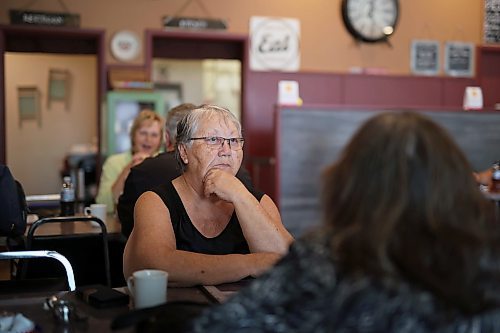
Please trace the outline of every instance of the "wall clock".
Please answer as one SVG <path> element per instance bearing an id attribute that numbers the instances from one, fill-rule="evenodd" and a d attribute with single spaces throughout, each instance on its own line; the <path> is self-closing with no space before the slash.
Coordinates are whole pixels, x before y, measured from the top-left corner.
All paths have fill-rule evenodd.
<path id="1" fill-rule="evenodd" d="M 140 43 L 139 39 L 135 33 L 129 31 L 123 30 L 113 35 L 111 42 L 111 52 L 113 56 L 118 60 L 125 61 L 129 61 L 134 59 L 138 56 L 140 49 Z"/>
<path id="2" fill-rule="evenodd" d="M 358 41 L 368 42 L 372 43 L 377 42 L 387 42 L 389 36 L 393 35 L 399 16 L 399 0 L 342 0 L 341 7 L 342 17 L 345 25 L 350 34 Z"/>

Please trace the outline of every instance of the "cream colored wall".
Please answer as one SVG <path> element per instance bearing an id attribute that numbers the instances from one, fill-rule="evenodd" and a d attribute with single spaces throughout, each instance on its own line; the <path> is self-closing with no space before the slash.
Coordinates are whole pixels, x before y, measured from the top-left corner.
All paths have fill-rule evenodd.
<path id="1" fill-rule="evenodd" d="M 203 93 L 205 102 L 222 106 L 228 109 L 235 114 L 237 118 L 241 120 L 241 62 L 238 60 L 203 60 Z"/>
<path id="2" fill-rule="evenodd" d="M 356 45 L 343 27 L 340 10 L 341 0 L 200 0 L 213 17 L 227 19 L 230 32 L 248 34 L 249 19 L 253 16 L 272 16 L 296 18 L 301 21 L 301 48 L 302 52 L 301 71 L 347 72 L 350 67 L 382 67 L 394 74 L 408 74 L 410 70 L 409 66 L 410 44 L 413 38 L 437 40 L 441 42 L 456 40 L 478 43 L 482 41 L 482 23 L 484 0 L 400 0 L 401 12 L 399 24 L 392 39 L 392 48 L 385 44 L 369 45 Z M 161 20 L 163 16 L 175 14 L 188 0 L 64 0 L 65 5 L 71 13 L 81 14 L 81 28 L 101 28 L 106 30 L 107 46 L 113 33 L 123 29 L 132 30 L 142 37 L 145 28 L 162 29 Z M 8 23 L 8 9 L 17 8 L 63 12 L 60 1 L 56 0 L 0 0 L 0 23 Z M 190 5 L 180 14 L 184 16 L 208 16 L 196 1 L 192 1 Z M 116 62 L 107 51 L 107 63 Z M 144 60 L 141 55 L 133 64 L 142 64 Z"/>
<path id="3" fill-rule="evenodd" d="M 183 96 L 184 102 L 199 104 L 203 103 L 203 97 L 202 84 L 203 80 L 202 67 L 202 61 L 198 60 L 175 60 L 155 59 L 152 64 L 153 68 L 153 72 L 158 72 L 160 68 L 164 71 L 167 81 L 167 82 L 175 84 L 180 83 L 183 90 Z M 158 78 L 157 81 L 161 81 Z"/>
<path id="4" fill-rule="evenodd" d="M 96 56 L 68 56 L 41 54 L 7 53 L 5 57 L 6 127 L 7 162 L 15 177 L 20 180 L 27 194 L 36 194 L 57 193 L 60 189 L 60 172 L 65 155 L 73 144 L 88 143 L 95 142 L 97 134 L 96 85 L 97 73 Z M 69 70 L 72 78 L 69 111 L 65 110 L 64 104 L 60 102 L 52 102 L 49 110 L 47 104 L 49 68 Z M 19 127 L 17 86 L 37 86 L 40 92 L 41 126 L 35 121 L 25 121 Z"/>
<path id="5" fill-rule="evenodd" d="M 161 59 L 154 59 L 152 63 L 153 71 L 153 81 L 158 82 L 167 82 L 171 84 L 179 84 L 182 89 L 183 100 L 180 102 L 187 102 L 196 104 L 209 103 L 223 106 L 229 109 L 240 119 L 241 115 L 241 62 L 238 60 L 183 60 Z"/>

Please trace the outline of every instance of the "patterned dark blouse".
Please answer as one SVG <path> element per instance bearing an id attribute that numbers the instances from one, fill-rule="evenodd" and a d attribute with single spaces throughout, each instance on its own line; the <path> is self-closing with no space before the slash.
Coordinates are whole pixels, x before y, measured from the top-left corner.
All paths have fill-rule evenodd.
<path id="1" fill-rule="evenodd" d="M 454 332 L 459 333 L 500 332 L 500 308 L 476 315 L 464 315 L 459 310 L 444 306 L 432 293 L 403 282 L 389 284 L 379 282 L 367 277 L 358 279 L 344 278 L 336 270 L 325 239 L 318 234 L 313 237 L 297 241 L 291 248 L 289 254 L 276 265 L 272 270 L 261 277 L 223 304 L 209 309 L 193 323 L 192 332 L 313 332 L 317 333 L 326 332 L 346 333 L 351 332 L 376 333 L 438 332 L 443 333 Z"/>

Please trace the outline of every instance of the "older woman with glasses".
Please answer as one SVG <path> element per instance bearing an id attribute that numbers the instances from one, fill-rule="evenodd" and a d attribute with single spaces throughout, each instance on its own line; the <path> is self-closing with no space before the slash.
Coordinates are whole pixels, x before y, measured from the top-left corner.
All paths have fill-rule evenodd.
<path id="1" fill-rule="evenodd" d="M 235 176 L 242 162 L 244 141 L 240 123 L 229 110 L 213 105 L 202 105 L 185 116 L 178 124 L 176 156 L 183 171 L 181 176 L 141 196 L 135 206 L 135 225 L 126 246 L 124 256 L 124 275 L 128 276 L 137 270 L 147 268 L 161 269 L 169 272 L 169 284 L 186 286 L 199 284 L 212 285 L 239 280 L 249 276 L 256 277 L 269 268 L 286 253 L 293 238 L 283 226 L 277 207 L 270 197 L 257 191 L 247 189 Z"/>

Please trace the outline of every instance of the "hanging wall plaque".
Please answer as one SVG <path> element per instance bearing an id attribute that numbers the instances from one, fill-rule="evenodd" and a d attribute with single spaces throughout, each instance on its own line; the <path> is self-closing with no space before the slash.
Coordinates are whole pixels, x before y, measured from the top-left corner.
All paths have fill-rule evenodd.
<path id="1" fill-rule="evenodd" d="M 413 73 L 419 75 L 438 75 L 440 68 L 440 44 L 438 41 L 424 40 L 415 40 L 412 42 L 411 57 L 411 68 Z"/>
<path id="2" fill-rule="evenodd" d="M 53 102 L 59 101 L 63 103 L 66 111 L 69 111 L 70 107 L 69 103 L 70 99 L 70 86 L 71 76 L 69 70 L 55 69 L 49 69 L 48 94 L 47 105 L 50 109 Z"/>
<path id="3" fill-rule="evenodd" d="M 43 12 L 35 11 L 13 10 L 9 10 L 10 24 L 25 25 L 47 26 L 76 27 L 80 27 L 80 15 L 76 14 L 63 13 Z"/>
<path id="4" fill-rule="evenodd" d="M 18 94 L 19 122 L 19 127 L 22 127 L 23 122 L 29 120 L 34 120 L 37 122 L 39 127 L 41 127 L 40 97 L 39 89 L 35 86 L 20 86 L 17 88 Z"/>
<path id="5" fill-rule="evenodd" d="M 473 74 L 474 54 L 474 43 L 456 42 L 447 42 L 445 46 L 445 71 L 447 75 L 458 77 L 472 77 L 474 73 Z"/>

